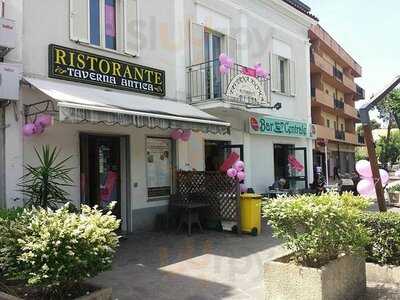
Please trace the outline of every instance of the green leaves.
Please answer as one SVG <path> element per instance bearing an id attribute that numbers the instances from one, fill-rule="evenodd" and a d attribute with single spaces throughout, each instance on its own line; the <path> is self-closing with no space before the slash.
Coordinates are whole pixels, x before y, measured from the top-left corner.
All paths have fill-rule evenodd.
<path id="1" fill-rule="evenodd" d="M 19 186 L 22 187 L 22 192 L 28 199 L 27 206 L 34 207 L 50 208 L 54 210 L 58 208 L 58 204 L 67 202 L 69 194 L 63 189 L 72 186 L 73 181 L 69 174 L 73 170 L 64 166 L 71 157 L 71 156 L 68 157 L 59 161 L 59 157 L 60 151 L 55 147 L 51 149 L 50 146 L 47 145 L 42 147 L 40 154 L 35 147 L 35 152 L 39 162 L 39 166 L 33 166 L 30 164 L 25 164 L 25 174 L 21 179 Z"/>
<path id="2" fill-rule="evenodd" d="M 310 195 L 301 195 L 296 197 L 280 198 L 267 204 L 263 208 L 263 214 L 273 229 L 274 236 L 282 240 L 287 248 L 294 252 L 294 260 L 300 264 L 311 267 L 319 267 L 343 254 L 362 254 L 368 239 L 367 230 L 362 226 L 358 222 L 361 211 L 369 206 L 369 201 L 361 197 L 356 197 L 349 193 L 345 193 L 341 195 L 334 193 L 328 193 L 320 196 Z"/>
<path id="3" fill-rule="evenodd" d="M 110 269 L 113 256 L 118 246 L 118 237 L 115 232 L 119 227 L 120 221 L 113 215 L 86 206 L 82 206 L 82 213 L 78 214 L 68 212 L 68 206 L 64 207 L 55 211 L 41 208 L 26 209 L 13 221 L 0 219 L 0 229 L 2 233 L 0 237 L 0 269 L 8 278 L 21 280 L 30 285 L 45 289 L 61 291 L 101 272 Z"/>

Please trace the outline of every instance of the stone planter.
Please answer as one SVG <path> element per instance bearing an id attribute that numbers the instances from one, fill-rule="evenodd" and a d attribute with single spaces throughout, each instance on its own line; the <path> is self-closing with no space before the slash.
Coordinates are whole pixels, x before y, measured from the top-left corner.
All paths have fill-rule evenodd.
<path id="1" fill-rule="evenodd" d="M 365 259 L 353 256 L 344 256 L 339 258 L 320 268 L 309 268 L 289 263 L 289 256 L 285 256 L 270 262 L 265 263 L 264 268 L 265 292 L 267 300 L 289 300 L 293 299 L 322 300 L 345 300 L 357 299 L 365 295 L 366 289 L 366 274 Z"/>
<path id="2" fill-rule="evenodd" d="M 396 284 L 400 284 L 400 267 L 398 266 L 386 265 L 380 265 L 372 263 L 367 263 L 366 266 L 366 272 L 367 280 L 368 282 L 381 283 Z"/>
<path id="3" fill-rule="evenodd" d="M 399 206 L 400 204 L 400 192 L 391 192 L 387 193 L 389 194 L 389 201 L 390 205 L 392 205 Z"/>
<path id="4" fill-rule="evenodd" d="M 86 295 L 76 298 L 76 300 L 112 300 L 112 289 L 110 288 L 102 288 L 88 295 Z M 0 300 L 24 300 L 22 299 L 14 296 L 1 292 L 0 293 Z"/>

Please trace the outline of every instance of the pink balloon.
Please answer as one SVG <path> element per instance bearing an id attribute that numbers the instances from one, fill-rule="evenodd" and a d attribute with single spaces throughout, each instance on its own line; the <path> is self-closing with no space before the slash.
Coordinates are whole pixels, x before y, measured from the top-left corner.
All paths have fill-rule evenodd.
<path id="1" fill-rule="evenodd" d="M 235 162 L 233 166 L 233 168 L 237 170 L 239 173 L 239 171 L 243 171 L 244 169 L 244 162 L 240 160 L 239 160 Z"/>
<path id="2" fill-rule="evenodd" d="M 184 130 L 181 136 L 181 140 L 186 142 L 190 140 L 192 134 L 191 130 Z"/>
<path id="3" fill-rule="evenodd" d="M 42 124 L 37 122 L 36 120 L 34 124 L 36 128 L 36 130 L 35 134 L 38 135 L 42 134 L 44 132 L 45 128 Z"/>
<path id="4" fill-rule="evenodd" d="M 246 177 L 245 172 L 241 171 L 237 172 L 237 177 L 239 181 L 243 181 Z"/>
<path id="5" fill-rule="evenodd" d="M 39 124 L 43 127 L 47 127 L 52 125 L 53 123 L 53 117 L 51 115 L 45 114 L 43 115 L 38 116 L 35 122 L 35 124 Z"/>
<path id="6" fill-rule="evenodd" d="M 35 134 L 37 130 L 36 126 L 34 126 L 36 125 L 32 123 L 28 123 L 23 126 L 23 132 L 24 136 L 30 137 L 31 136 Z"/>
<path id="7" fill-rule="evenodd" d="M 366 160 L 361 160 L 356 163 L 356 170 L 359 174 L 361 176 L 367 178 L 371 178 L 373 177 L 371 167 L 370 162 Z"/>
<path id="8" fill-rule="evenodd" d="M 227 170 L 227 175 L 232 178 L 235 178 L 237 174 L 238 173 L 236 169 L 232 168 L 231 168 Z"/>
<path id="9" fill-rule="evenodd" d="M 370 196 L 375 192 L 375 188 L 373 179 L 369 178 L 364 179 L 360 180 L 357 186 L 357 190 L 359 194 L 365 197 L 369 197 Z"/>
<path id="10" fill-rule="evenodd" d="M 382 181 L 382 185 L 386 185 L 389 181 L 390 177 L 387 171 L 383 169 L 381 169 L 379 170 L 381 181 Z"/>
<path id="11" fill-rule="evenodd" d="M 219 60 L 220 64 L 225 65 L 226 65 L 228 57 L 225 53 L 221 53 L 219 57 Z"/>
<path id="12" fill-rule="evenodd" d="M 226 64 L 224 64 L 226 67 L 231 68 L 233 66 L 234 62 L 232 58 L 228 57 L 226 60 Z"/>
<path id="13" fill-rule="evenodd" d="M 183 133 L 183 130 L 181 129 L 174 129 L 171 134 L 171 138 L 175 140 L 176 140 L 180 139 Z"/>
<path id="14" fill-rule="evenodd" d="M 242 185 L 241 183 L 240 188 L 241 193 L 246 193 L 247 192 L 247 188 L 243 183 Z"/>
<path id="15" fill-rule="evenodd" d="M 225 65 L 221 64 L 219 68 L 220 73 L 222 74 L 226 74 L 230 71 L 229 70 Z"/>

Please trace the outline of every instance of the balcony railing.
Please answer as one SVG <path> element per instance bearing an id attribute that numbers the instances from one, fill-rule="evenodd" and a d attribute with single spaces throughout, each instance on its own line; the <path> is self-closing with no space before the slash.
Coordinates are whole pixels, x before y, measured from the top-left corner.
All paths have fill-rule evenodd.
<path id="1" fill-rule="evenodd" d="M 343 82 L 343 72 L 342 72 L 334 66 L 333 67 L 333 73 L 336 78 L 337 79 Z"/>
<path id="2" fill-rule="evenodd" d="M 346 138 L 345 132 L 344 131 L 336 130 L 335 131 L 335 138 L 338 140 L 343 140 L 343 142 Z"/>
<path id="3" fill-rule="evenodd" d="M 356 94 L 357 100 L 365 99 L 365 90 L 361 87 L 358 85 L 356 85 Z"/>
<path id="4" fill-rule="evenodd" d="M 214 101 L 226 102 L 241 105 L 260 106 L 265 105 L 269 105 L 271 101 L 271 83 L 270 79 L 265 79 L 255 78 L 251 73 L 255 70 L 235 63 L 230 70 L 225 74 L 221 74 L 219 70 L 220 65 L 218 59 L 186 67 L 188 91 L 187 99 L 190 104 L 196 104 Z M 232 87 L 231 83 L 241 85 L 236 96 L 228 93 L 228 87 L 230 92 Z M 233 82 L 234 79 L 239 79 L 239 81 Z M 242 79 L 239 75 L 245 75 Z"/>
<path id="5" fill-rule="evenodd" d="M 334 105 L 336 109 L 344 110 L 344 102 L 339 100 L 335 98 L 334 99 Z"/>

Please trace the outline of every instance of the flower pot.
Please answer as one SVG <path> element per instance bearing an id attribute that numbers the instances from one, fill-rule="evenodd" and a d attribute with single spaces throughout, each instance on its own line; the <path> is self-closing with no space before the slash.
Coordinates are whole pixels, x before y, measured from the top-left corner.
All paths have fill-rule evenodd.
<path id="1" fill-rule="evenodd" d="M 389 203 L 392 205 L 400 205 L 400 192 L 391 192 L 387 193 L 389 194 Z"/>
<path id="2" fill-rule="evenodd" d="M 357 299 L 365 295 L 366 289 L 366 274 L 365 259 L 360 257 L 352 256 L 343 256 L 330 262 L 326 265 L 320 268 L 311 268 L 298 265 L 289 262 L 290 255 L 276 259 L 276 260 L 265 263 L 264 268 L 265 292 L 267 300 L 288 300 L 295 299 L 330 300 Z"/>
<path id="3" fill-rule="evenodd" d="M 366 266 L 366 271 L 367 281 L 370 282 L 379 283 L 394 284 L 399 285 L 400 283 L 400 268 L 399 266 L 387 265 L 381 265 L 373 263 L 367 263 Z"/>
<path id="4" fill-rule="evenodd" d="M 101 288 L 93 292 L 88 295 L 80 296 L 82 297 L 75 298 L 75 300 L 112 300 L 112 289 L 110 288 Z M 23 299 L 1 292 L 0 293 L 0 300 L 23 300 Z"/>

